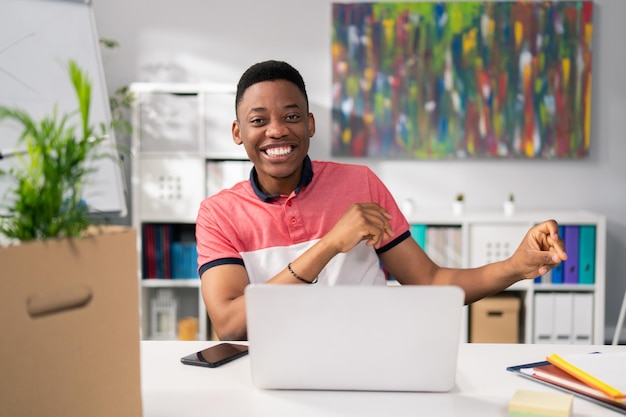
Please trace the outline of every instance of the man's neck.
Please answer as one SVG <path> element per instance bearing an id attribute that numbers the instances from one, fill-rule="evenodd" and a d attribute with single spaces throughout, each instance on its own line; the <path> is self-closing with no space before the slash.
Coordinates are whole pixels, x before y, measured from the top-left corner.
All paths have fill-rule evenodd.
<path id="1" fill-rule="evenodd" d="M 301 169 L 298 173 L 286 178 L 277 178 L 268 176 L 261 178 L 263 179 L 257 177 L 257 183 L 263 192 L 269 195 L 283 195 L 288 196 L 296 189 L 300 181 L 301 175 Z"/>
<path id="2" fill-rule="evenodd" d="M 313 177 L 312 163 L 308 155 L 303 162 L 302 168 L 290 176 L 281 178 L 268 176 L 259 177 L 257 170 L 253 168 L 251 176 L 251 181 L 254 191 L 259 198 L 266 201 L 271 200 L 274 196 L 279 195 L 289 196 L 293 192 L 298 193 L 301 187 L 306 187 L 312 181 Z"/>

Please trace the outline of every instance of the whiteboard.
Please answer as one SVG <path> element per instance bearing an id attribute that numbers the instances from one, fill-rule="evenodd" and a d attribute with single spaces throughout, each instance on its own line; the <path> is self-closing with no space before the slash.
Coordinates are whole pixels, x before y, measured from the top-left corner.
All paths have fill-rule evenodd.
<path id="1" fill-rule="evenodd" d="M 68 74 L 68 62 L 73 59 L 86 72 L 92 83 L 92 96 L 90 120 L 93 125 L 99 127 L 100 123 L 110 124 L 111 117 L 94 16 L 91 4 L 74 0 L 0 0 L 0 105 L 23 109 L 37 119 L 50 115 L 56 103 L 59 114 L 78 110 L 78 105 L 75 93 Z M 116 213 L 123 216 L 127 213 L 124 184 L 121 164 L 118 158 L 103 158 L 93 164 L 96 171 L 87 178 L 83 197 L 93 213 Z M 0 152 L 7 153 L 19 149 L 18 138 L 21 132 L 18 125 L 4 120 L 0 125 Z M 117 156 L 118 151 L 113 132 L 109 132 L 109 139 L 104 145 Z M 0 197 L 4 196 L 11 183 L 10 178 L 0 176 Z M 7 171 L 17 158 L 0 158 L 0 169 Z"/>

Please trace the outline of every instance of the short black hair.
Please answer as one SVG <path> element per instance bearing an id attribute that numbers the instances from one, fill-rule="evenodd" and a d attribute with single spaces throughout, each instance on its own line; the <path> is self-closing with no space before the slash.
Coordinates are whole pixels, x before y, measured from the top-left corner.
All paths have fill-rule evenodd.
<path id="1" fill-rule="evenodd" d="M 308 97 L 304 81 L 300 73 L 292 66 L 286 62 L 274 60 L 269 60 L 257 63 L 248 68 L 243 74 L 238 82 L 235 100 L 235 109 L 236 111 L 245 91 L 251 86 L 260 82 L 281 80 L 285 80 L 290 82 L 297 86 L 304 96 L 306 100 L 308 111 Z"/>

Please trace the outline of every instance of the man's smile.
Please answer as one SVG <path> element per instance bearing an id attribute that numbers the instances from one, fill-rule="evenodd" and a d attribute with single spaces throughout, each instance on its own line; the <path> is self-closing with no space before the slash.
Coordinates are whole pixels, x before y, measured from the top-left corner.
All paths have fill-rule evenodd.
<path id="1" fill-rule="evenodd" d="M 262 150 L 262 152 L 263 152 L 270 157 L 278 157 L 285 156 L 293 152 L 294 148 L 293 146 L 280 146 L 278 147 L 273 147 Z"/>

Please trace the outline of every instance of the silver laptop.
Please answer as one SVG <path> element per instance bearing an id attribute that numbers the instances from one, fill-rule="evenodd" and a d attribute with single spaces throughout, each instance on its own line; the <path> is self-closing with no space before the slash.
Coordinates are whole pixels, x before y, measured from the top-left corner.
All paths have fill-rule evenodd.
<path id="1" fill-rule="evenodd" d="M 250 362 L 253 383 L 259 388 L 272 389 L 411 391 L 445 392 L 454 388 L 461 327 L 464 293 L 459 287 L 449 286 L 321 286 L 254 284 L 245 289 Z"/>

